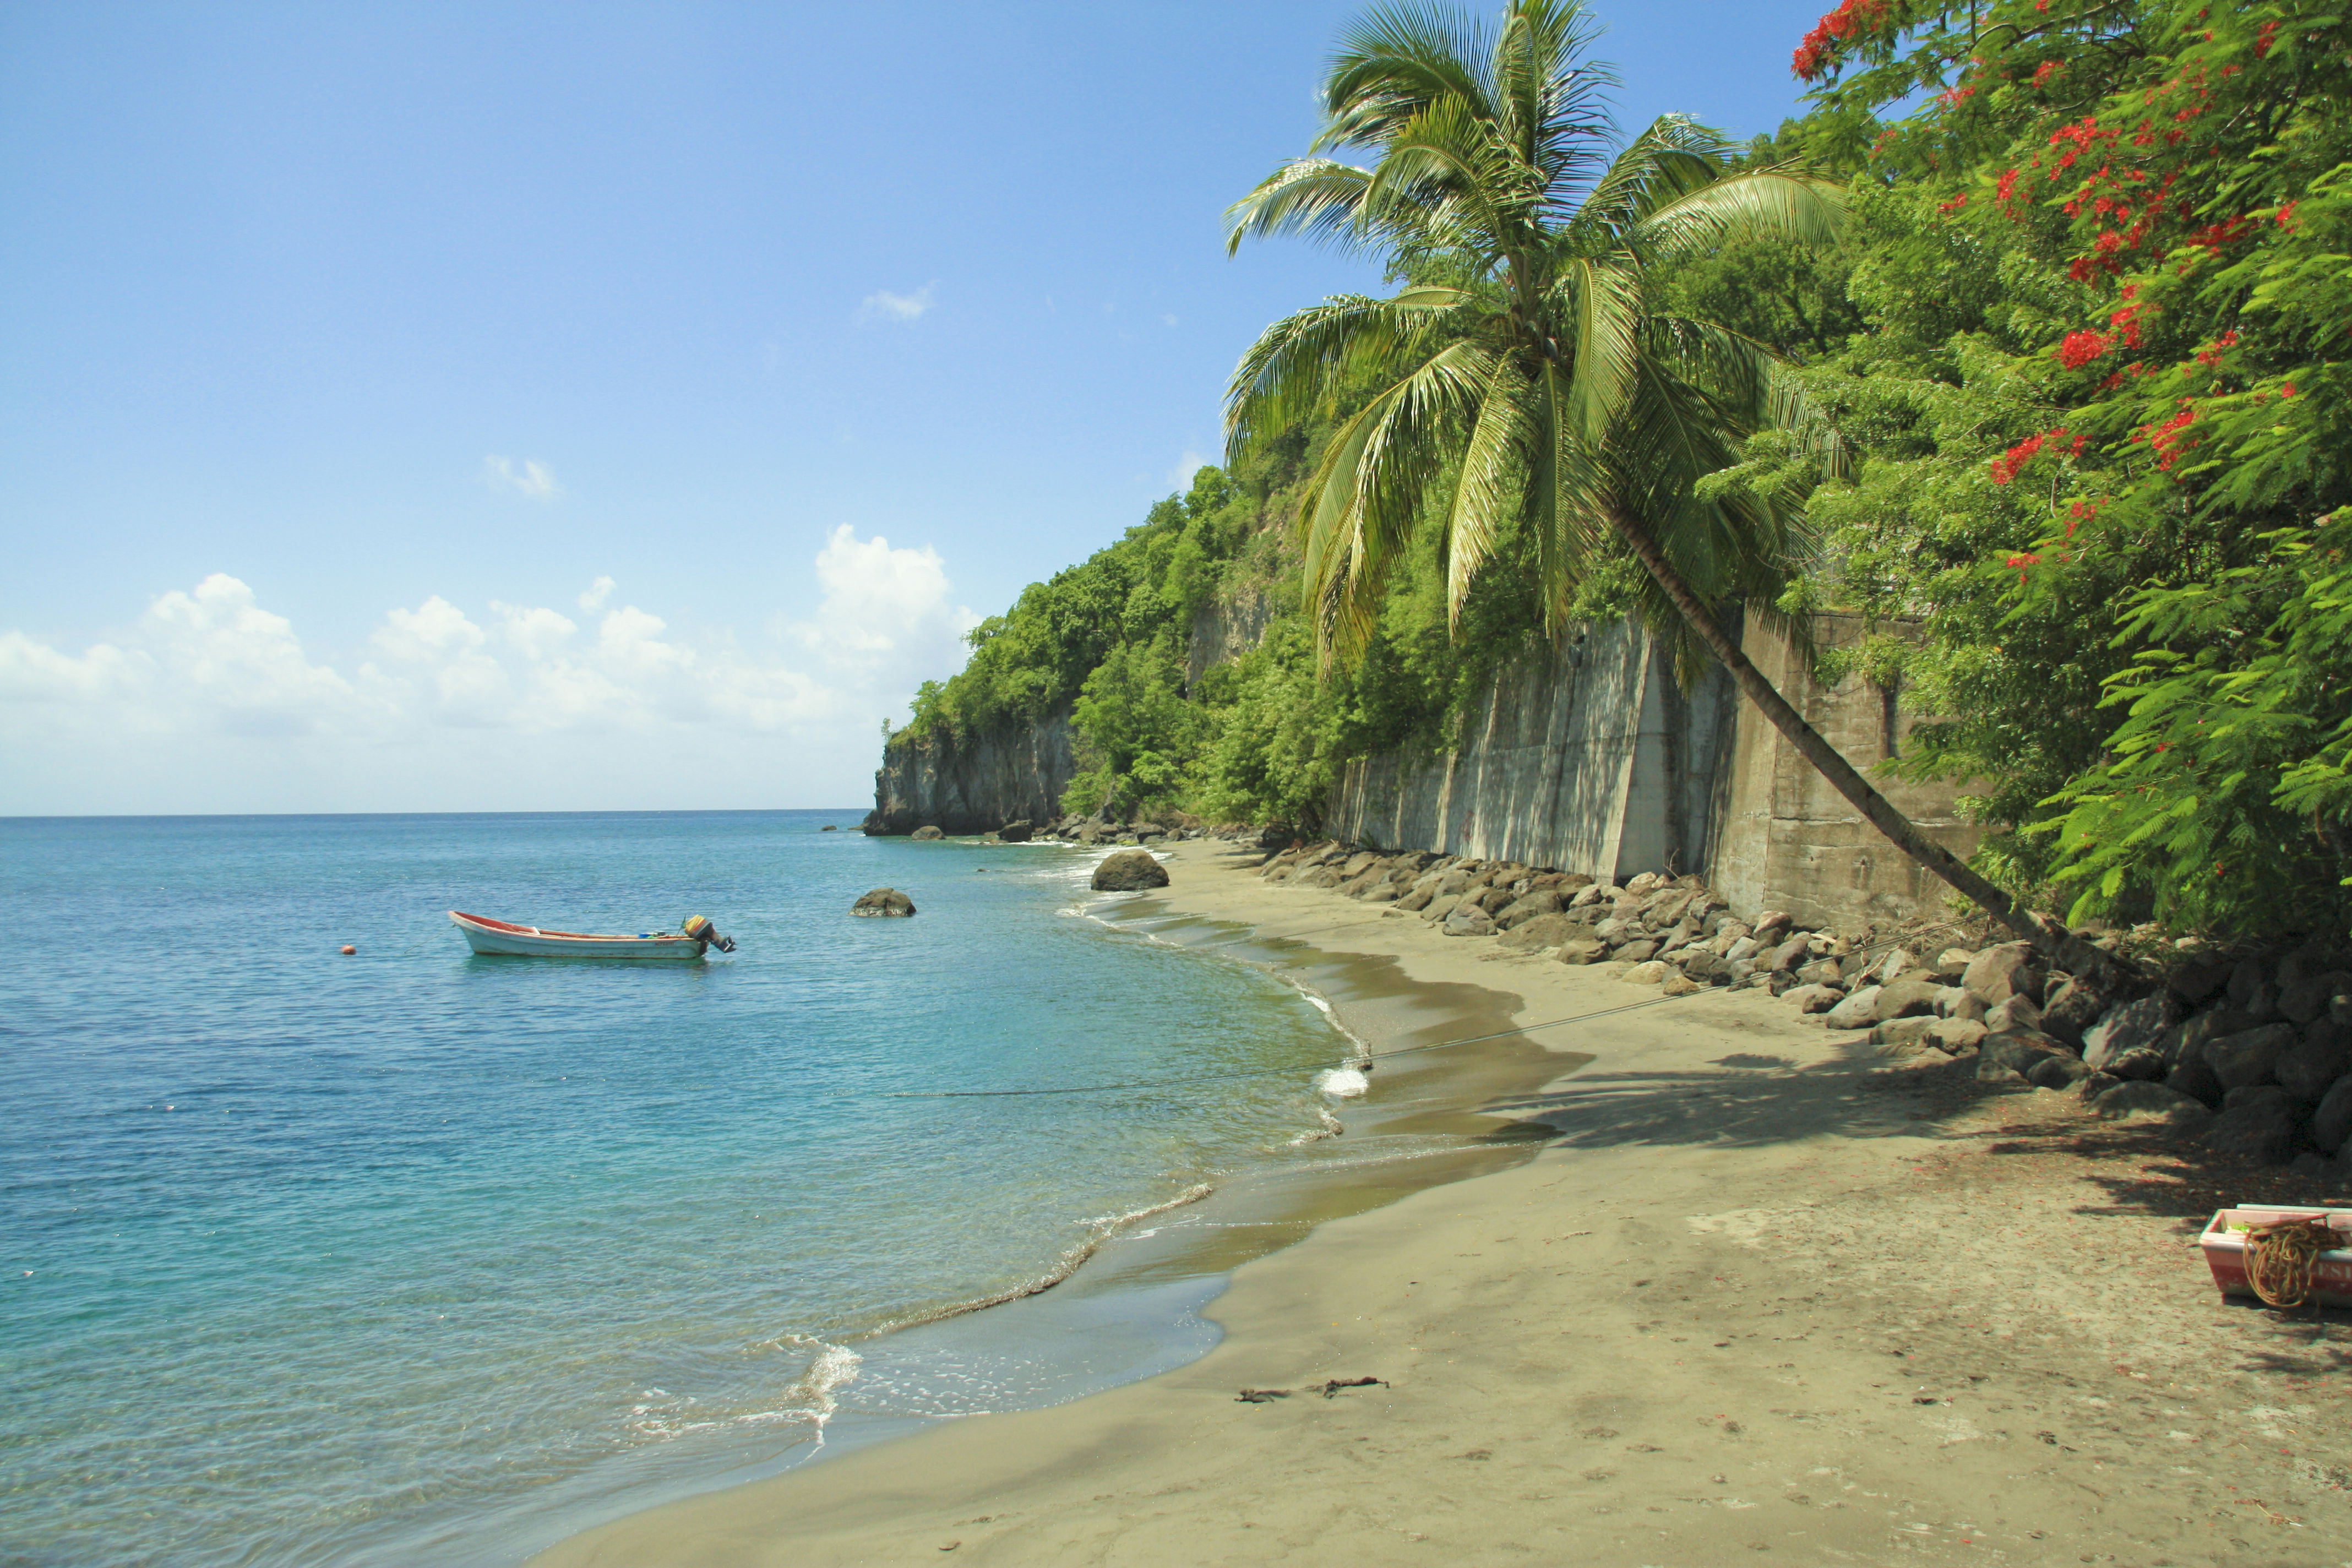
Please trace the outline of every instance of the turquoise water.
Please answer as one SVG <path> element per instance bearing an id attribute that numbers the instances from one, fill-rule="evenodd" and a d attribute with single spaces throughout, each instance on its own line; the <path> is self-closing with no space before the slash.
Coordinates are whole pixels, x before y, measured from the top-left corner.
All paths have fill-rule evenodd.
<path id="1" fill-rule="evenodd" d="M 1349 1048 L 1301 994 L 1258 969 L 1162 945 L 1086 917 L 1087 853 L 1061 847 L 863 838 L 851 812 L 0 821 L 0 903 L 21 944 L 0 989 L 0 1563 L 52 1564 L 508 1561 L 650 1477 L 807 1448 L 875 1343 L 865 1336 L 1051 1277 L 1112 1224 L 1322 1125 L 1312 1078 Z M 443 912 L 451 908 L 579 930 L 645 931 L 708 912 L 740 947 L 705 964 L 622 964 L 472 957 Z M 894 1369 L 892 1396 L 906 1413 L 998 1407 L 1038 1392 L 1019 1368 L 939 1370 L 916 1358 Z M 1262 1077 L 1116 1094 L 980 1100 L 897 1098 L 950 1089 L 1099 1083 L 1264 1069 Z M 850 920 L 851 900 L 879 884 L 912 893 L 915 921 Z"/>

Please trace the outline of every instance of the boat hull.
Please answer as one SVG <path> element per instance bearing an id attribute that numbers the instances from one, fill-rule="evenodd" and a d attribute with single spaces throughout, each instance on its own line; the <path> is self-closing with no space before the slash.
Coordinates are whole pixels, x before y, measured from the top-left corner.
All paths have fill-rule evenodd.
<path id="1" fill-rule="evenodd" d="M 557 957 L 646 961 L 698 962 L 703 956 L 703 944 L 688 937 L 674 935 L 607 935 L 552 931 L 453 911 L 449 915 L 475 953 L 486 955 Z"/>

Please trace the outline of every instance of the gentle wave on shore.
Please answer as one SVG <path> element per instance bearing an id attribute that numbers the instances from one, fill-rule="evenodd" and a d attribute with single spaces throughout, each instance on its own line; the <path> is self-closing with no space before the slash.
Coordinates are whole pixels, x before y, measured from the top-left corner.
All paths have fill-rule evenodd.
<path id="1" fill-rule="evenodd" d="M 0 900 L 20 928 L 89 934 L 11 982 L 0 1176 L 12 1331 L 0 1352 L 16 1397 L 0 1415 L 7 1496 L 0 1558 L 28 1563 L 502 1561 L 625 1500 L 796 1461 L 857 1412 L 870 1435 L 906 1421 L 1047 1400 L 1198 1353 L 1200 1285 L 1173 1282 L 1149 1331 L 1080 1300 L 1064 1312 L 1087 1346 L 1053 1372 L 946 1319 L 1052 1287 L 1139 1220 L 1168 1227 L 1215 1176 L 1329 1129 L 1316 1076 L 1360 1054 L 1302 991 L 1265 971 L 1057 911 L 1087 907 L 1086 853 L 1055 847 L 865 840 L 848 812 L 323 818 L 15 820 L 0 824 Z M 451 906 L 582 929 L 635 930 L 709 912 L 741 947 L 706 965 L 625 965 L 471 958 L 442 912 Z M 1076 1082 L 1150 1085 L 1107 1094 L 982 1100 L 921 1098 L 945 1089 L 1047 1088 Z M 912 892 L 915 921 L 851 921 L 849 900 L 877 884 Z"/>

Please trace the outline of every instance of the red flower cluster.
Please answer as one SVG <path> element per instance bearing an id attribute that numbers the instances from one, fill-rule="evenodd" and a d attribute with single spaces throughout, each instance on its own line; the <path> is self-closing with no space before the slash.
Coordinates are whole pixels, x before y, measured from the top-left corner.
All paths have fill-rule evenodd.
<path id="1" fill-rule="evenodd" d="M 2157 456 L 2159 471 L 2169 471 L 2191 444 L 2182 433 L 2195 421 L 2196 410 L 2184 400 L 2179 412 L 2161 425 L 2145 427 L 2138 434 L 2146 439 Z"/>
<path id="2" fill-rule="evenodd" d="M 1837 64 L 1838 46 L 1877 25 L 1888 12 L 1888 0 L 1844 0 L 1838 9 L 1823 16 L 1792 54 L 1792 72 L 1802 80 L 1812 81 Z"/>
<path id="3" fill-rule="evenodd" d="M 2200 349 L 2195 356 L 2198 363 L 2210 369 L 2216 368 L 2220 365 L 2224 351 L 2238 344 L 2239 338 L 2235 329 L 2227 331 L 2212 342 Z"/>
<path id="4" fill-rule="evenodd" d="M 2048 445 L 2055 444 L 2053 448 L 2066 455 L 2080 455 L 2086 443 L 2086 437 L 2075 435 L 2070 442 L 2068 430 L 2062 428 L 2031 437 L 1991 461 L 1990 471 L 1994 483 L 2006 486 Z"/>
<path id="5" fill-rule="evenodd" d="M 2031 552 L 2010 555 L 2004 564 L 2018 572 L 2021 587 L 2026 583 L 2028 568 L 2042 563 L 2043 557 Z"/>
<path id="6" fill-rule="evenodd" d="M 2065 369 L 2078 369 L 2109 353 L 2117 340 L 2089 331 L 2076 331 L 2067 334 L 2059 346 L 2056 353 L 2060 363 Z"/>

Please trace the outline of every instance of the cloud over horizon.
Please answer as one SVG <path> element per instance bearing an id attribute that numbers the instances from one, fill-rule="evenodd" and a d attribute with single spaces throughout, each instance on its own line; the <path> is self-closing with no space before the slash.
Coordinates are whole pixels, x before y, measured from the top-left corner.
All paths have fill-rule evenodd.
<path id="1" fill-rule="evenodd" d="M 554 500 L 563 492 L 550 468 L 538 461 L 527 459 L 518 465 L 509 458 L 493 455 L 485 458 L 485 479 L 493 488 L 542 501 Z"/>
<path id="2" fill-rule="evenodd" d="M 583 619 L 550 607 L 492 601 L 478 615 L 439 595 L 387 609 L 341 668 L 310 653 L 289 618 L 262 607 L 249 584 L 224 572 L 158 596 L 131 627 L 75 655 L 11 629 L 0 642 L 0 812 L 483 809 L 828 803 L 871 770 L 877 721 L 901 712 L 915 684 L 961 664 L 962 635 L 979 617 L 960 605 L 936 551 L 896 546 L 840 525 L 813 561 L 821 598 L 808 620 L 774 619 L 766 647 L 747 647 L 726 627 L 688 636 L 635 603 L 606 607 L 616 585 L 602 575 L 577 599 Z"/>
<path id="3" fill-rule="evenodd" d="M 909 322 L 919 319 L 933 308 L 937 280 L 933 279 L 910 294 L 902 295 L 885 290 L 878 290 L 866 297 L 861 303 L 857 315 L 860 321 L 879 320 Z"/>

